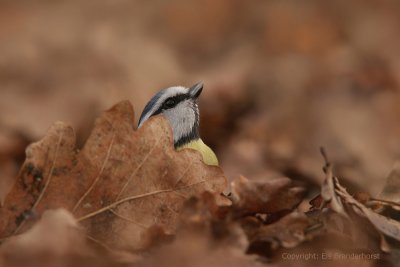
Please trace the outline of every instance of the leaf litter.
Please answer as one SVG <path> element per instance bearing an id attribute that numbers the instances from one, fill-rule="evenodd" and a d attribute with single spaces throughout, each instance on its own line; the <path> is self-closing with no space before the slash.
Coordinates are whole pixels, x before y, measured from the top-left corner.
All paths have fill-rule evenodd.
<path id="1" fill-rule="evenodd" d="M 3 238 L 23 232 L 30 227 L 45 210 L 59 208 L 63 208 L 71 212 L 86 230 L 91 239 L 106 246 L 118 249 L 140 249 L 140 235 L 151 225 L 161 225 L 168 233 L 174 230 L 181 205 L 188 196 L 206 190 L 221 192 L 225 188 L 226 180 L 220 168 L 207 166 L 200 160 L 198 154 L 190 150 L 176 152 L 171 145 L 171 133 L 167 123 L 163 118 L 157 118 L 136 132 L 133 127 L 133 110 L 129 102 L 121 102 L 103 114 L 96 122 L 90 137 L 81 151 L 76 150 L 74 131 L 70 126 L 60 122 L 53 125 L 46 136 L 40 141 L 27 147 L 27 157 L 14 186 L 0 211 L 0 231 Z"/>
<path id="2" fill-rule="evenodd" d="M 28 146 L 25 161 L 8 194 L 2 193 L 3 204 L 0 208 L 0 266 L 159 266 L 312 266 L 318 263 L 328 263 L 320 258 L 310 261 L 305 256 L 296 260 L 287 259 L 287 255 L 329 254 L 340 255 L 331 262 L 335 266 L 354 264 L 361 266 L 395 266 L 400 238 L 400 224 L 397 216 L 400 185 L 397 164 L 391 172 L 381 193 L 375 199 L 362 191 L 351 196 L 334 174 L 334 170 L 324 150 L 322 153 L 326 163 L 323 169 L 325 174 L 319 194 L 308 203 L 307 188 L 286 177 L 271 179 L 251 179 L 241 176 L 231 183 L 232 192 L 226 196 L 227 181 L 221 168 L 204 164 L 198 152 L 188 149 L 176 152 L 172 144 L 172 133 L 165 119 L 160 116 L 153 118 L 139 130 L 134 130 L 133 109 L 129 102 L 121 102 L 102 114 L 96 121 L 90 136 L 81 150 L 77 149 L 74 130 L 63 122 L 55 123 L 43 139 Z"/>

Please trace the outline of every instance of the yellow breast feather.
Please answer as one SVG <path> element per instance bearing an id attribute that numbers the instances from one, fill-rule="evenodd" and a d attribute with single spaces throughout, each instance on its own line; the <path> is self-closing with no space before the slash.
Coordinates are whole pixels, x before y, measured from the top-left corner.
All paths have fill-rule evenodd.
<path id="1" fill-rule="evenodd" d="M 204 162 L 208 165 L 212 165 L 217 166 L 219 165 L 218 160 L 215 154 L 210 147 L 207 146 L 201 139 L 197 139 L 188 143 L 177 148 L 178 151 L 184 148 L 190 148 L 199 151 L 201 154 Z"/>

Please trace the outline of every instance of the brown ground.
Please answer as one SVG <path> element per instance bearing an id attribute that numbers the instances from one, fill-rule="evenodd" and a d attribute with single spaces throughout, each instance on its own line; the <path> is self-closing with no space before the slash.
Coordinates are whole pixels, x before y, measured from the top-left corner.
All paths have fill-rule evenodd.
<path id="1" fill-rule="evenodd" d="M 323 161 L 319 153 L 320 145 L 326 148 L 342 182 L 353 191 L 362 190 L 374 195 L 381 190 L 385 177 L 400 154 L 400 99 L 399 95 L 400 73 L 400 2 L 387 0 L 291 1 L 266 1 L 216 0 L 130 1 L 81 1 L 79 5 L 74 1 L 18 1 L 2 1 L 0 13 L 0 174 L 5 178 L 14 176 L 24 158 L 24 149 L 27 144 L 42 137 L 53 122 L 60 120 L 71 123 L 78 132 L 79 143 L 83 144 L 93 124 L 93 120 L 103 110 L 123 99 L 129 99 L 134 105 L 137 118 L 145 104 L 154 93 L 164 87 L 181 84 L 188 86 L 198 81 L 206 83 L 200 103 L 203 139 L 215 149 L 226 174 L 231 180 L 241 174 L 251 179 L 284 175 L 296 180 L 305 181 L 311 194 L 324 177 L 321 168 Z"/>

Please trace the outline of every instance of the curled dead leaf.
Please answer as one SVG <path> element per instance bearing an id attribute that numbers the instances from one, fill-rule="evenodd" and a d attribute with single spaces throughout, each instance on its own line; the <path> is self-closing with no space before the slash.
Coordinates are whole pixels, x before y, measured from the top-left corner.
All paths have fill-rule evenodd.
<path id="1" fill-rule="evenodd" d="M 333 177 L 332 167 L 328 162 L 325 167 L 325 173 L 326 175 L 321 187 L 321 195 L 324 201 L 328 203 L 332 209 L 333 210 L 338 213 L 345 217 L 349 217 L 344 209 L 342 202 L 339 196 L 338 197 L 335 191 L 334 175 Z"/>
<path id="2" fill-rule="evenodd" d="M 365 194 L 358 194 L 354 197 L 348 193 L 346 189 L 340 184 L 338 178 L 333 176 L 332 171 L 332 167 L 327 161 L 327 163 L 324 169 L 326 174 L 325 180 L 321 187 L 321 197 L 330 204 L 329 207 L 335 212 L 349 219 L 350 219 L 349 214 L 345 211 L 345 206 L 350 209 L 361 218 L 366 218 L 377 231 L 377 234 L 380 238 L 380 248 L 384 251 L 388 251 L 389 247 L 387 243 L 384 239 L 384 235 L 388 236 L 396 240 L 400 241 L 400 222 L 397 221 L 382 215 L 369 208 L 365 205 L 369 200 L 369 195 Z M 392 185 L 396 179 L 394 179 L 396 171 L 392 171 L 391 175 L 388 177 L 392 177 Z M 391 188 L 389 191 L 394 192 Z M 366 203 L 363 203 L 358 200 L 360 200 Z M 352 220 L 358 219 L 356 218 Z"/>
<path id="3" fill-rule="evenodd" d="M 335 183 L 335 187 L 337 188 L 335 191 L 341 198 L 345 204 L 349 205 L 356 213 L 368 219 L 373 226 L 379 231 L 385 235 L 393 238 L 400 241 L 400 222 L 389 218 L 379 214 L 368 208 L 366 206 L 359 202 L 348 193 L 344 187 L 340 185 L 339 181 L 336 178 Z"/>
<path id="4" fill-rule="evenodd" d="M 185 202 L 184 207 L 181 213 L 179 227 L 174 241 L 167 244 L 154 250 L 152 256 L 143 260 L 139 266 L 193 266 L 197 267 L 206 266 L 212 267 L 227 266 L 263 266 L 257 261 L 257 257 L 252 255 L 246 255 L 246 250 L 249 244 L 245 233 L 237 222 L 227 218 L 220 219 L 217 213 L 214 212 L 215 206 L 217 202 L 215 194 L 204 193 L 200 196 L 191 198 Z"/>
<path id="5" fill-rule="evenodd" d="M 158 225 L 171 234 L 175 229 L 179 212 L 184 201 L 191 196 L 206 191 L 221 193 L 227 184 L 221 168 L 205 165 L 197 151 L 187 149 L 177 152 L 172 145 L 172 133 L 168 122 L 161 116 L 153 118 L 136 132 L 133 126 L 134 113 L 131 105 L 127 100 L 116 105 L 97 119 L 91 134 L 81 151 L 76 150 L 74 130 L 69 126 L 60 122 L 53 125 L 46 136 L 42 140 L 31 145 L 27 150 L 26 160 L 12 190 L 8 195 L 3 206 L 0 210 L 0 237 L 5 238 L 25 231 L 47 209 L 64 208 L 72 212 L 80 224 L 85 228 L 90 239 L 106 246 L 118 249 L 140 249 L 140 241 L 143 233 L 151 226 Z"/>
<path id="6" fill-rule="evenodd" d="M 303 200 L 304 194 L 304 188 L 296 186 L 293 186 L 292 181 L 288 178 L 281 178 L 270 180 L 250 180 L 242 176 L 232 182 L 232 198 L 233 204 L 239 214 L 245 214 L 266 213 L 268 214 L 293 210 Z"/>
<path id="7" fill-rule="evenodd" d="M 269 257 L 274 254 L 274 252 L 280 248 L 294 248 L 307 239 L 306 229 L 309 227 L 311 222 L 304 213 L 292 212 L 273 224 L 261 225 L 254 224 L 250 218 L 243 220 L 242 224 L 248 235 L 250 244 L 248 252 L 252 254 L 258 254 Z"/>
<path id="8" fill-rule="evenodd" d="M 17 172 L 18 168 L 14 162 L 10 160 L 8 161 L 0 162 L 0 207 L 3 206 L 6 197 L 9 192 L 13 186 L 14 180 L 14 178 Z"/>
<path id="9" fill-rule="evenodd" d="M 2 244 L 0 251 L 0 258 L 1 266 L 61 266 L 66 264 L 82 266 L 82 262 L 90 261 L 94 264 L 100 264 L 100 261 L 96 259 L 94 252 L 86 243 L 84 232 L 79 226 L 72 214 L 63 209 L 45 211 L 41 219 L 30 229 L 21 235 L 14 236 Z"/>
<path id="10" fill-rule="evenodd" d="M 378 195 L 377 198 L 379 199 L 400 203 L 400 162 L 396 162 L 396 163 L 386 179 L 386 181 L 384 186 L 382 190 Z"/>

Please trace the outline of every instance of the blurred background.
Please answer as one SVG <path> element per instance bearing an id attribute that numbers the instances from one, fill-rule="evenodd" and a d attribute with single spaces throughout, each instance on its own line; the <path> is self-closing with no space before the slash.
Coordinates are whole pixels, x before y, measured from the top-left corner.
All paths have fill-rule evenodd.
<path id="1" fill-rule="evenodd" d="M 325 147 L 343 183 L 353 190 L 361 190 L 376 194 L 382 187 L 386 176 L 400 155 L 400 1 L 394 0 L 279 1 L 211 0 L 132 1 L 122 0 L 95 1 L 2 1 L 0 5 L 0 176 L 0 190 L 4 190 L 2 182 L 15 176 L 23 159 L 26 145 L 41 138 L 53 122 L 60 120 L 70 123 L 77 131 L 79 147 L 83 145 L 97 116 L 120 100 L 129 99 L 134 106 L 137 120 L 144 106 L 154 93 L 163 88 L 175 85 L 189 86 L 201 80 L 205 85 L 200 103 L 202 136 L 204 140 L 214 148 L 229 179 L 242 175 L 252 179 L 285 176 L 304 182 L 312 189 L 317 187 L 324 177 L 321 170 L 323 163 L 318 147 Z"/>

